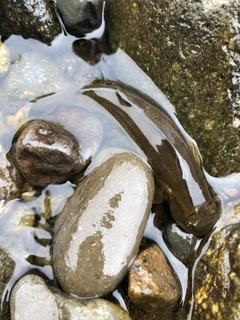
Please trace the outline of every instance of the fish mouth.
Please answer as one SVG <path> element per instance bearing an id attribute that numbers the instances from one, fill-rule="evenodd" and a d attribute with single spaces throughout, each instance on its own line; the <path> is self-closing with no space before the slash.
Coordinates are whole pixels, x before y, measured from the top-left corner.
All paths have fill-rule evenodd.
<path id="1" fill-rule="evenodd" d="M 170 204 L 170 208 L 172 216 L 176 223 L 184 232 L 195 235 L 195 236 L 202 237 L 206 234 L 212 229 L 219 218 L 221 213 L 221 206 L 219 201 L 215 202 L 214 200 L 210 202 L 205 202 L 191 209 L 191 213 L 186 216 L 186 211 L 181 210 L 176 204 Z"/>
<path id="2" fill-rule="evenodd" d="M 221 212 L 221 208 L 220 203 L 216 203 L 215 201 L 209 202 L 211 203 L 206 202 L 202 204 L 199 206 L 195 207 L 195 212 L 194 212 L 190 215 L 187 223 L 186 224 L 184 229 L 188 232 L 192 233 L 196 236 L 202 237 L 203 236 L 213 229 L 213 228 L 220 216 Z"/>

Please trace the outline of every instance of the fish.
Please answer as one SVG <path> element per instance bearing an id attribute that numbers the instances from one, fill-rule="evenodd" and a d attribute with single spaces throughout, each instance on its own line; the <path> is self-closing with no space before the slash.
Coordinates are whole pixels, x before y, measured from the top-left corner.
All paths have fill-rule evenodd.
<path id="1" fill-rule="evenodd" d="M 108 112 L 121 126 L 132 140 L 143 152 L 147 158 L 147 160 L 153 171 L 155 179 L 155 190 L 154 203 L 168 202 L 172 216 L 180 228 L 186 232 L 201 237 L 211 230 L 221 214 L 221 202 L 208 182 L 205 175 L 200 154 L 195 141 L 191 139 L 178 122 L 176 117 L 167 112 L 161 105 L 146 94 L 135 88 L 118 81 L 102 80 L 95 80 L 94 82 L 83 87 L 80 92 L 96 102 Z"/>

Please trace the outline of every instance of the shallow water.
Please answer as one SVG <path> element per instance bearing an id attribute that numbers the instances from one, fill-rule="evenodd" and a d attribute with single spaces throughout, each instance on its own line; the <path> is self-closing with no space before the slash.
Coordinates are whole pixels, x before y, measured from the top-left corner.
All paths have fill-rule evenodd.
<path id="1" fill-rule="evenodd" d="M 130 150 L 142 156 L 142 152 L 127 135 L 118 123 L 104 110 L 97 105 L 86 105 L 87 101 L 81 100 L 78 93 L 81 87 L 92 82 L 95 78 L 117 80 L 135 87 L 159 102 L 169 115 L 182 128 L 174 114 L 174 108 L 164 95 L 124 52 L 119 49 L 115 54 L 111 55 L 103 53 L 98 55 L 100 61 L 92 65 L 74 53 L 73 46 L 76 52 L 76 38 L 71 36 L 62 34 L 49 47 L 35 40 L 25 40 L 17 36 L 12 36 L 3 43 L 9 51 L 11 63 L 8 72 L 0 76 L 0 135 L 2 150 L 0 156 L 0 163 L 5 161 L 5 155 L 11 147 L 13 137 L 19 126 L 30 119 L 41 118 L 53 119 L 59 110 L 65 107 L 78 108 L 84 112 L 91 109 L 91 115 L 96 118 L 102 123 L 104 132 L 100 145 L 100 149 L 114 147 Z M 68 182 L 62 185 L 50 185 L 40 193 L 34 192 L 24 195 L 25 199 L 12 200 L 5 205 L 1 201 L 0 216 L 0 247 L 9 254 L 16 264 L 14 274 L 4 293 L 11 290 L 12 285 L 26 272 L 37 269 L 43 273 L 50 279 L 55 279 L 50 265 L 41 266 L 40 260 L 50 261 L 51 255 L 51 230 L 46 227 L 47 211 L 51 217 L 56 216 L 61 210 L 67 198 L 73 193 L 74 185 Z M 161 231 L 154 226 L 153 222 L 154 214 L 150 214 L 144 236 L 157 242 L 164 252 L 178 275 L 182 286 L 182 299 L 184 302 L 188 280 L 188 270 L 168 249 L 163 241 Z M 30 57 L 36 55 L 36 69 L 22 69 L 22 77 L 16 79 L 16 83 L 8 83 L 9 73 L 18 68 L 24 56 Z M 235 186 L 239 191 L 238 174 L 230 178 L 218 179 L 207 176 L 216 191 L 222 195 L 226 195 L 225 188 Z M 62 78 L 57 78 L 54 74 L 40 73 L 39 58 L 44 60 L 54 68 L 49 71 L 60 70 Z M 222 196 L 223 206 L 227 205 L 229 198 Z M 63 123 L 71 129 L 74 123 Z M 51 84 L 56 80 L 59 90 Z M 92 51 L 98 44 L 91 42 Z M 184 136 L 191 141 L 190 137 L 183 131 Z M 90 140 L 96 138 L 93 132 L 93 137 L 88 137 Z M 19 91 L 15 95 L 16 87 Z M 96 148 L 93 153 L 98 153 Z M 90 155 L 85 153 L 86 158 Z"/>

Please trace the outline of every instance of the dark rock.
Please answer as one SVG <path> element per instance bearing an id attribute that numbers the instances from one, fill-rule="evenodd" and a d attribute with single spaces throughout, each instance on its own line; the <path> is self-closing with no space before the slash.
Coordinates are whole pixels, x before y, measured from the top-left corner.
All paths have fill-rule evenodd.
<path id="1" fill-rule="evenodd" d="M 15 166 L 6 159 L 5 164 L 6 165 L 0 165 L 0 200 L 4 200 L 6 202 L 5 203 L 10 200 L 13 199 L 20 197 L 22 192 L 24 191 L 24 183 L 23 179 L 21 175 Z"/>
<path id="2" fill-rule="evenodd" d="M 22 175 L 31 186 L 38 187 L 44 187 L 50 184 L 59 184 L 69 180 L 71 181 L 81 177 L 91 159 L 84 161 L 80 153 L 80 149 L 79 144 L 74 135 L 68 131 L 61 125 L 59 123 L 42 120 L 33 120 L 22 125 L 13 138 L 13 144 L 11 149 L 9 155 Z"/>
<path id="3" fill-rule="evenodd" d="M 169 249 L 176 257 L 178 259 L 184 263 L 185 264 L 187 264 L 193 253 L 194 247 L 197 241 L 197 237 L 196 237 L 191 234 L 187 234 L 181 230 L 180 229 L 175 223 L 171 222 L 165 226 L 163 234 L 163 237 Z"/>
<path id="4" fill-rule="evenodd" d="M 93 66 L 94 65 L 95 65 L 100 61 L 103 52 L 101 46 L 100 46 L 98 41 L 94 40 L 87 40 L 81 39 L 83 40 L 77 40 L 73 42 L 72 48 L 75 54 L 86 61 L 88 63 Z"/>
<path id="5" fill-rule="evenodd" d="M 50 45 L 56 36 L 61 33 L 61 28 L 55 12 L 55 9 L 53 1 L 45 0 L 38 0 L 33 2 L 26 0 L 20 0 L 16 1 L 12 0 L 1 0 L 0 5 L 1 5 L 0 16 L 0 32 L 1 36 L 6 37 L 10 36 L 12 34 L 20 35 L 26 38 L 33 38 Z"/>
<path id="6" fill-rule="evenodd" d="M 126 274 L 128 266 L 133 257 L 137 254 L 152 203 L 154 188 L 154 183 L 151 169 L 142 160 L 132 153 L 119 153 L 112 156 L 107 149 L 92 166 L 97 166 L 93 171 L 81 180 L 73 195 L 68 201 L 56 221 L 54 232 L 53 263 L 57 278 L 64 291 L 73 294 L 84 297 L 99 296 L 107 294 L 117 286 Z"/>
<path id="7" fill-rule="evenodd" d="M 65 25 L 66 29 L 69 33 L 80 37 L 96 29 L 101 25 L 102 20 L 103 0 L 71 0 L 72 1 L 66 0 L 57 0 L 57 5 L 61 16 Z"/>
<path id="8" fill-rule="evenodd" d="M 161 250 L 157 245 L 153 244 L 141 252 L 134 261 L 129 272 L 129 280 L 128 293 L 130 300 L 142 309 L 149 313 L 164 314 L 166 319 L 168 313 L 171 313 L 177 307 L 181 297 L 181 291 L 177 280 L 164 255 Z"/>

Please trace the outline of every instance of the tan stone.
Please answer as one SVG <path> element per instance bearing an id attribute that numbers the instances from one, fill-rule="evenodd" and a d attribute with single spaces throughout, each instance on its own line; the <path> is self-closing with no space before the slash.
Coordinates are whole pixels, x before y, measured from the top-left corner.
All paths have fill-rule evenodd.
<path id="1" fill-rule="evenodd" d="M 161 250 L 157 245 L 153 244 L 142 251 L 137 257 L 131 267 L 129 274 L 129 282 L 128 293 L 130 300 L 144 310 L 150 313 L 165 313 L 174 309 L 181 298 L 181 293 L 179 285 L 164 255 Z"/>

